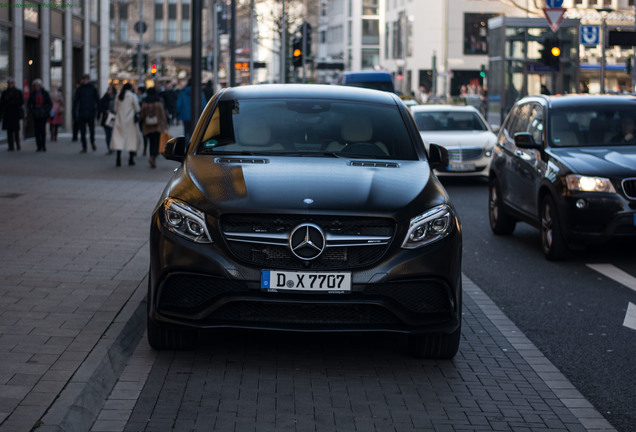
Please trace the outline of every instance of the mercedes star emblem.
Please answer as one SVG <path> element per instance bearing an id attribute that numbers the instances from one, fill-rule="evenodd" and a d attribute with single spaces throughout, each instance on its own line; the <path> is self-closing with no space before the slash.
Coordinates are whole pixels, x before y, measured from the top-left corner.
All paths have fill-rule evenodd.
<path id="1" fill-rule="evenodd" d="M 326 242 L 324 233 L 317 225 L 309 223 L 303 223 L 294 228 L 289 239 L 289 245 L 290 249 L 295 256 L 303 260 L 312 260 L 317 258 L 321 255 L 325 248 Z"/>

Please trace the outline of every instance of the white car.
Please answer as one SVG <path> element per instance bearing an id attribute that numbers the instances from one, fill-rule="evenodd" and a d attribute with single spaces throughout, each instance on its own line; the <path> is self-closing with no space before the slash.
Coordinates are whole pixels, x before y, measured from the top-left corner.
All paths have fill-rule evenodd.
<path id="1" fill-rule="evenodd" d="M 472 106 L 438 105 L 421 105 L 411 107 L 411 111 L 426 147 L 431 143 L 439 144 L 447 149 L 449 153 L 449 165 L 443 170 L 435 170 L 439 176 L 488 176 L 488 166 L 496 140 L 496 136 L 479 111 Z"/>

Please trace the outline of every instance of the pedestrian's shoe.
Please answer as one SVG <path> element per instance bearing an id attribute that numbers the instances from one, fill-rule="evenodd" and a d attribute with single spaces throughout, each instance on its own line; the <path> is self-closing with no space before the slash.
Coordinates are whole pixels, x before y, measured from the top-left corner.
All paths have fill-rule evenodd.
<path id="1" fill-rule="evenodd" d="M 79 152 L 81 153 L 85 153 L 88 151 L 84 148 Z"/>
<path id="2" fill-rule="evenodd" d="M 96 147 L 95 143 L 91 143 L 92 149 L 94 151 L 96 151 Z"/>
<path id="3" fill-rule="evenodd" d="M 155 157 L 151 157 L 149 160 L 149 165 L 150 163 L 151 168 L 156 168 L 156 166 Z"/>

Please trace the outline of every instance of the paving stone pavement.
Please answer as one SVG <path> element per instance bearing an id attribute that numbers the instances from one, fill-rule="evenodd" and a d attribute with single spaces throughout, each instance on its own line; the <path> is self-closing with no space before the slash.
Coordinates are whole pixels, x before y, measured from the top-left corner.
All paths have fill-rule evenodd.
<path id="1" fill-rule="evenodd" d="M 351 361 L 370 352 L 349 350 L 350 358 L 336 362 L 326 342 L 324 367 L 330 374 L 317 370 L 316 375 L 287 377 L 278 387 L 273 377 L 252 375 L 270 367 L 269 373 L 290 361 L 266 349 L 267 341 L 252 335 L 253 347 L 237 349 L 239 343 L 228 338 L 219 352 L 206 347 L 191 353 L 155 352 L 145 343 L 145 300 L 148 260 L 148 235 L 151 212 L 176 163 L 162 159 L 154 171 L 140 155 L 136 166 L 114 167 L 114 156 L 104 156 L 103 136 L 98 136 L 98 151 L 79 155 L 80 145 L 64 133 L 58 142 L 47 144 L 47 153 L 36 153 L 33 140 L 26 140 L 21 152 L 6 152 L 6 145 L 0 145 L 0 202 L 5 222 L 0 227 L 0 432 L 33 431 L 44 432 L 71 431 L 86 432 L 189 430 L 336 430 L 347 431 L 394 430 L 533 430 L 610 431 L 615 430 L 507 318 L 478 287 L 465 277 L 465 324 L 460 354 L 452 363 L 410 359 L 379 344 L 379 358 L 371 362 L 372 369 L 359 371 Z M 179 388 L 191 383 L 200 386 L 199 401 L 177 401 Z M 254 399 L 238 401 L 238 385 L 253 397 L 263 384 L 262 406 Z M 293 399 L 293 390 L 307 390 L 311 383 L 314 399 Z M 273 407 L 285 401 L 297 410 L 275 413 Z M 197 423 L 192 403 L 208 410 Z M 255 428 L 255 409 L 260 409 L 263 429 Z M 235 382 L 231 372 L 245 373 L 245 382 Z M 355 393 L 365 381 L 371 387 L 369 393 Z M 402 387 L 398 379 L 407 375 L 412 384 Z M 253 356 L 260 355 L 265 364 L 254 364 Z M 348 413 L 339 408 L 346 402 L 350 403 Z"/>

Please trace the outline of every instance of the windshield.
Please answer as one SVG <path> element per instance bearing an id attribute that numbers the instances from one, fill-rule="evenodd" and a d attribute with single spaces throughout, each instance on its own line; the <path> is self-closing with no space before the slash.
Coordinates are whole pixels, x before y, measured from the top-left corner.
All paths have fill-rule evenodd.
<path id="1" fill-rule="evenodd" d="M 413 114 L 417 126 L 420 131 L 484 131 L 488 130 L 486 125 L 478 114 L 470 111 L 421 111 Z"/>
<path id="2" fill-rule="evenodd" d="M 406 126 L 397 106 L 343 101 L 295 99 L 287 100 L 275 99 L 249 100 L 221 101 L 214 112 L 202 141 L 197 150 L 197 154 L 237 153 L 242 154 L 283 154 L 295 156 L 363 157 L 368 158 L 414 160 L 418 159 L 414 144 L 409 136 Z"/>
<path id="3" fill-rule="evenodd" d="M 571 107 L 560 109 L 553 108 L 550 117 L 550 141 L 553 147 L 605 146 L 636 145 L 635 119 L 636 115 L 633 106 L 596 106 L 592 107 Z"/>

